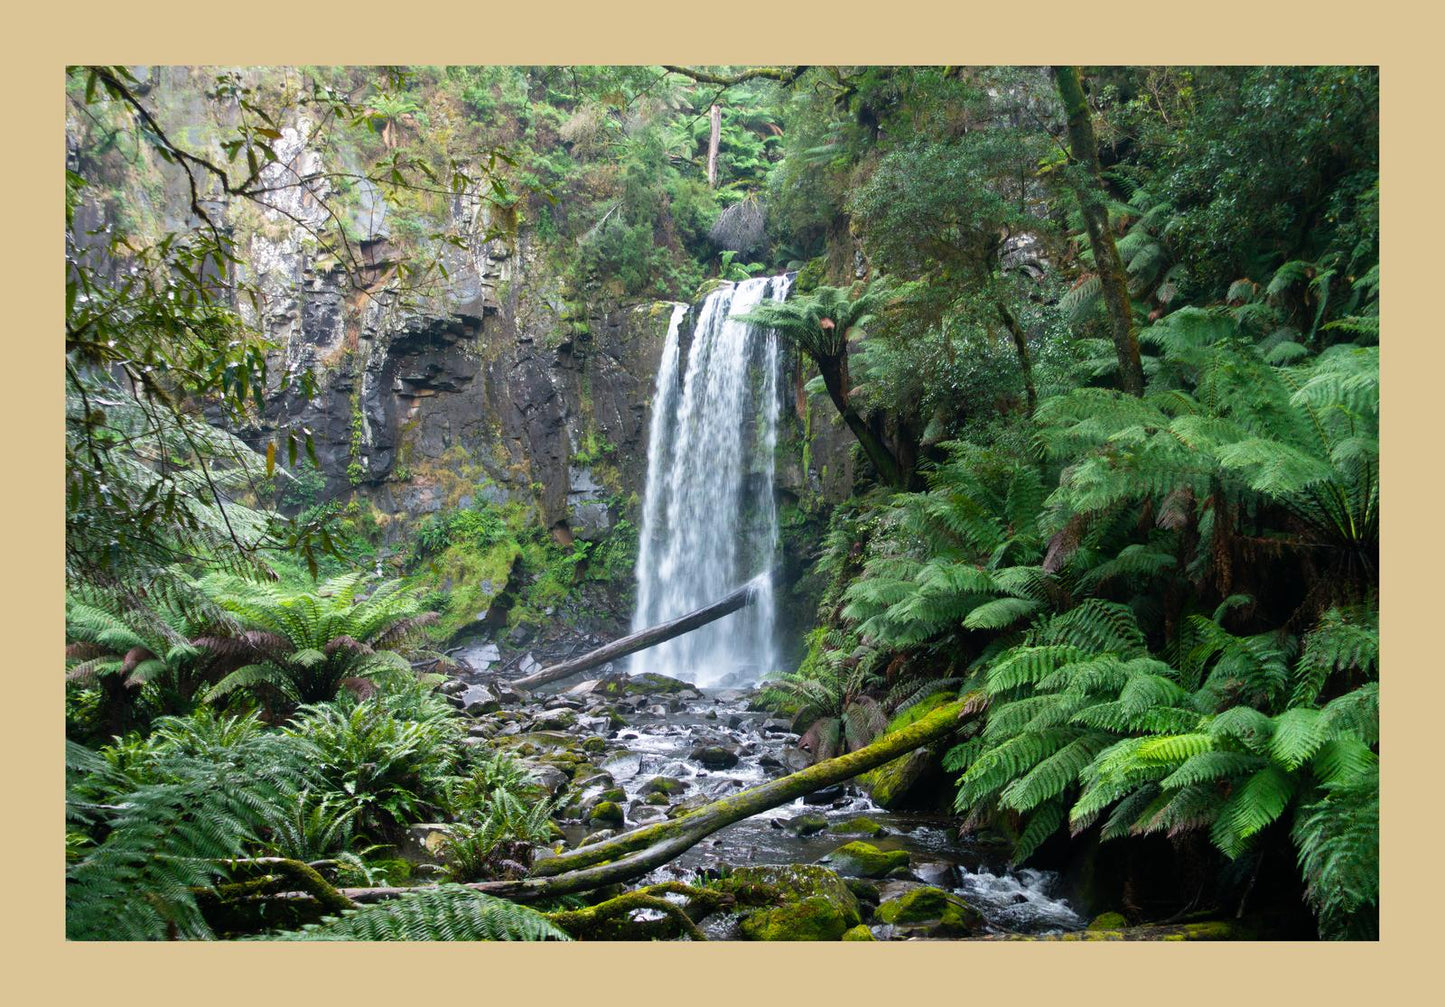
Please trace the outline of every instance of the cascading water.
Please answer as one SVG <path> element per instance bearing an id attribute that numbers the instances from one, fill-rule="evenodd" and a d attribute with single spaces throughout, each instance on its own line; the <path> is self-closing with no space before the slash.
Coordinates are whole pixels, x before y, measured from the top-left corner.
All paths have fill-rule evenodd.
<path id="1" fill-rule="evenodd" d="M 778 345 L 775 333 L 737 320 L 765 299 L 784 300 L 792 281 L 785 275 L 727 284 L 710 294 L 701 305 L 686 353 L 681 345 L 681 321 L 689 309 L 681 304 L 674 309 L 654 391 L 639 560 L 635 631 L 672 619 L 712 602 L 773 567 L 778 536 L 773 484 L 778 413 Z M 754 682 L 774 665 L 774 607 L 771 581 L 761 578 L 754 604 L 717 621 L 633 656 L 630 670 L 659 672 L 706 686 Z"/>

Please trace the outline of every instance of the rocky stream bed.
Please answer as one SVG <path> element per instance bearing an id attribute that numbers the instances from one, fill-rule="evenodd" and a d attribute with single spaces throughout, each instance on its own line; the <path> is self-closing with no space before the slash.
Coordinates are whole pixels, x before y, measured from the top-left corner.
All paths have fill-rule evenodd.
<path id="1" fill-rule="evenodd" d="M 1004 845 L 959 834 L 956 821 L 937 814 L 885 809 L 855 782 L 823 790 L 725 827 L 630 887 L 669 882 L 769 885 L 782 904 L 714 912 L 698 922 L 710 939 L 835 939 L 872 940 L 1054 934 L 1085 929 L 1088 921 L 1061 896 L 1060 878 L 1051 872 L 1009 867 Z M 475 671 L 449 681 L 442 688 L 471 720 L 466 743 L 496 747 L 513 755 L 558 802 L 556 820 L 563 836 L 543 857 L 681 814 L 742 790 L 805 767 L 810 760 L 790 722 L 757 707 L 754 688 L 701 689 L 658 675 L 626 675 L 605 665 L 596 677 L 532 695 L 512 687 L 502 678 Z M 476 643 L 458 655 L 473 669 L 497 662 L 495 647 Z M 445 826 L 415 826 L 416 852 L 425 857 L 431 835 Z M 657 918 L 657 910 L 639 909 L 635 920 Z"/>

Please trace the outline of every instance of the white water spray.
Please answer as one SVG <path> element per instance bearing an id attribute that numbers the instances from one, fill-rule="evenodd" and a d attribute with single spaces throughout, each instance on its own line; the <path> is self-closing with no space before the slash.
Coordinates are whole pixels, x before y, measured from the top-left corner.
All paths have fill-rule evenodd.
<path id="1" fill-rule="evenodd" d="M 688 307 L 674 308 L 654 391 L 637 577 L 638 583 L 634 631 L 667 621 L 717 600 L 746 581 L 773 568 L 778 538 L 774 485 L 774 453 L 779 412 L 777 335 L 737 320 L 765 299 L 784 300 L 791 282 L 786 275 L 727 284 L 710 294 L 701 305 L 684 360 L 680 326 Z M 706 686 L 755 682 L 774 665 L 774 602 L 771 581 L 762 579 L 754 605 L 633 656 L 630 670 L 658 672 Z"/>

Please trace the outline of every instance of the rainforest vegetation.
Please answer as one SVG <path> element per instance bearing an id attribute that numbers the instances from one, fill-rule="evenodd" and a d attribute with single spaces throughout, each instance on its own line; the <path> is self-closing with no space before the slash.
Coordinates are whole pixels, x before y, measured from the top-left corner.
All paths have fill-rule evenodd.
<path id="1" fill-rule="evenodd" d="M 1007 870 L 1063 877 L 1081 919 L 1031 936 L 1377 939 L 1379 902 L 1379 72 L 1359 67 L 307 67 L 234 69 L 95 66 L 66 71 L 66 928 L 70 939 L 704 939 L 725 916 L 747 940 L 1009 935 L 958 886 L 924 875 L 865 818 L 812 830 L 853 836 L 819 866 L 723 866 L 665 879 L 656 871 L 732 822 L 860 778 L 879 808 L 931 815 L 953 845 L 994 849 Z M 475 300 L 482 372 L 469 402 L 502 395 L 494 338 L 569 361 L 662 301 L 694 303 L 722 282 L 787 272 L 792 288 L 747 317 L 778 335 L 797 380 L 781 394 L 800 431 L 778 441 L 779 465 L 801 456 L 800 490 L 781 500 L 784 654 L 743 712 L 794 740 L 770 782 L 706 801 L 659 775 L 632 807 L 612 776 L 646 710 L 713 700 L 679 681 L 614 674 L 555 701 L 508 687 L 555 627 L 582 627 L 569 656 L 626 629 L 632 598 L 644 461 L 607 438 L 601 370 L 584 370 L 578 422 L 554 500 L 540 454 L 506 447 L 498 424 L 426 454 L 391 389 L 426 403 L 455 392 L 441 357 L 473 330 L 385 326 L 388 315 L 451 321 Z M 497 645 L 488 677 L 463 666 L 457 643 L 482 628 Z M 593 504 L 609 515 L 604 534 L 547 515 Z M 506 269 L 479 294 L 464 279 L 483 251 Z M 523 420 L 563 379 L 510 394 Z M 395 367 L 367 347 L 429 338 Z M 715 769 L 738 756 L 702 745 L 694 759 Z M 641 416 L 660 348 L 635 392 Z M 911 805 L 888 792 L 907 776 Z M 403 432 L 382 452 L 382 424 Z"/>

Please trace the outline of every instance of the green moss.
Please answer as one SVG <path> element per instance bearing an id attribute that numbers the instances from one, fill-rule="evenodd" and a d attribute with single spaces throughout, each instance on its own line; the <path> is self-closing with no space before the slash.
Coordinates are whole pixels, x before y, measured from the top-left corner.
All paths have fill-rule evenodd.
<path id="1" fill-rule="evenodd" d="M 689 788 L 686 781 L 664 776 L 655 776 L 644 784 L 640 789 L 641 793 L 646 794 L 659 793 L 665 795 L 677 795 Z"/>
<path id="2" fill-rule="evenodd" d="M 770 941 L 838 941 L 849 928 L 843 915 L 831 901 L 821 896 L 814 896 L 776 908 L 758 910 L 742 921 L 741 928 L 744 937 L 751 940 Z"/>
<path id="3" fill-rule="evenodd" d="M 927 749 L 911 752 L 862 775 L 857 780 L 880 807 L 890 809 L 900 806 L 916 782 L 931 767 L 934 757 Z"/>
<path id="4" fill-rule="evenodd" d="M 865 817 L 860 817 L 854 819 L 832 823 L 827 826 L 828 831 L 834 833 L 870 835 L 876 835 L 888 832 L 886 828 L 872 819 Z"/>
<path id="5" fill-rule="evenodd" d="M 820 813 L 808 812 L 794 817 L 787 822 L 787 829 L 800 836 L 809 836 L 820 832 L 828 827 L 827 817 Z"/>
<path id="6" fill-rule="evenodd" d="M 1113 930 L 1122 928 L 1128 925 L 1127 919 L 1119 912 L 1106 912 L 1094 918 L 1088 926 L 1088 930 Z"/>
<path id="7" fill-rule="evenodd" d="M 602 801 L 592 807 L 588 817 L 588 822 L 617 826 L 622 825 L 625 817 L 623 810 L 618 803 L 611 801 Z"/>
<path id="8" fill-rule="evenodd" d="M 765 888 L 775 891 L 777 897 L 787 902 L 798 902 L 813 898 L 824 899 L 836 908 L 845 924 L 850 927 L 861 922 L 860 908 L 856 898 L 841 878 L 834 872 L 819 865 L 762 865 L 737 868 L 723 884 L 725 890 Z"/>
<path id="9" fill-rule="evenodd" d="M 828 861 L 839 873 L 868 878 L 881 878 L 896 868 L 908 866 L 910 859 L 908 852 L 904 850 L 883 851 L 868 843 L 856 841 L 841 846 L 828 855 Z"/>
<path id="10" fill-rule="evenodd" d="M 842 936 L 841 940 L 846 941 L 877 941 L 868 925 L 860 924 L 846 931 Z"/>
<path id="11" fill-rule="evenodd" d="M 984 923 L 981 914 L 960 897 L 935 887 L 920 887 L 880 904 L 875 913 L 875 919 L 879 922 L 893 924 L 931 924 L 930 931 L 938 936 L 967 934 L 978 930 Z"/>

